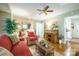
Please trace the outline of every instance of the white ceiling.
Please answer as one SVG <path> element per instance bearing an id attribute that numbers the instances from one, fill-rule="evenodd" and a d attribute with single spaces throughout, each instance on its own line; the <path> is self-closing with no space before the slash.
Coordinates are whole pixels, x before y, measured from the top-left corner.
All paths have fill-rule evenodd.
<path id="1" fill-rule="evenodd" d="M 79 4 L 77 3 L 65 3 L 67 4 L 63 3 L 49 3 L 51 4 L 47 3 L 15 3 L 11 4 L 12 11 L 14 9 L 20 9 L 25 11 L 25 13 L 27 13 L 24 17 L 28 18 L 26 17 L 38 20 L 43 20 L 56 16 L 61 14 L 72 10 L 77 9 L 79 8 Z M 46 6 L 49 5 L 51 7 L 48 9 L 53 9 L 55 11 L 47 14 L 49 15 L 42 14 L 40 16 L 38 11 L 36 10 L 38 9 L 42 9 Z M 0 4 L 0 8 L 2 5 L 3 10 L 7 11 L 6 10 L 9 12 L 10 10 L 7 8 L 4 7 L 8 7 L 7 4 Z M 19 13 L 24 13 L 22 12 L 16 11 Z M 16 13 L 15 11 L 14 13 Z M 22 15 L 22 17 L 23 17 L 23 16 Z"/>

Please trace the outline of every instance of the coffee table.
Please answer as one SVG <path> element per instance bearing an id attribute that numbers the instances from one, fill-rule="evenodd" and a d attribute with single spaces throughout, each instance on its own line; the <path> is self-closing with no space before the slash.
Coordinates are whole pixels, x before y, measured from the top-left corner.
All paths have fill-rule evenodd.
<path id="1" fill-rule="evenodd" d="M 35 42 L 37 52 L 41 55 L 43 56 L 47 56 L 54 55 L 54 49 L 55 48 L 51 47 L 46 48 L 45 46 L 42 46 L 39 42 Z"/>

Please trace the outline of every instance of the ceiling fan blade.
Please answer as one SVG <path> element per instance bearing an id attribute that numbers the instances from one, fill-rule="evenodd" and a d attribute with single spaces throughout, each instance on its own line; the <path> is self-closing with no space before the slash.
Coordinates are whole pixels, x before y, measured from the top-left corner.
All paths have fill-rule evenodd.
<path id="1" fill-rule="evenodd" d="M 53 12 L 53 10 L 49 10 L 46 12 Z"/>
<path id="2" fill-rule="evenodd" d="M 42 11 L 44 10 L 38 9 L 36 10 L 41 11 Z"/>
<path id="3" fill-rule="evenodd" d="M 47 6 L 43 9 L 46 10 L 50 7 L 48 6 Z"/>
<path id="4" fill-rule="evenodd" d="M 43 14 L 41 13 L 43 12 L 39 13 L 39 15 Z"/>
<path id="5" fill-rule="evenodd" d="M 43 12 L 45 13 L 46 16 L 47 14 L 47 12 Z"/>

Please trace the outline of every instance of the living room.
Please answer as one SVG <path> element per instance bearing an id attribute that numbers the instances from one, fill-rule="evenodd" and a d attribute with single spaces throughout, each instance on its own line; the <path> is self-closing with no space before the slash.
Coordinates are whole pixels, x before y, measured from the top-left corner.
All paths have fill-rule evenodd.
<path id="1" fill-rule="evenodd" d="M 79 55 L 79 46 L 78 48 L 79 40 L 79 36 L 78 38 L 79 34 L 78 32 L 79 30 L 78 26 L 79 22 L 78 20 L 79 16 L 78 18 L 79 10 L 78 12 L 79 8 L 79 4 L 72 3 L 68 4 L 64 3 L 36 3 L 38 4 L 30 3 L 31 4 L 25 3 L 14 3 L 10 4 L 6 3 L 1 3 L 3 4 L 0 4 L 0 35 L 0 45 L 1 47 L 0 52 L 1 50 L 0 55 L 3 56 L 5 55 L 14 56 L 12 55 L 17 56 L 74 56 Z M 7 51 L 9 52 L 2 52 L 5 50 L 10 50 L 11 52 Z M 6 37 L 9 36 L 10 38 Z M 32 36 L 34 37 L 31 37 Z"/>

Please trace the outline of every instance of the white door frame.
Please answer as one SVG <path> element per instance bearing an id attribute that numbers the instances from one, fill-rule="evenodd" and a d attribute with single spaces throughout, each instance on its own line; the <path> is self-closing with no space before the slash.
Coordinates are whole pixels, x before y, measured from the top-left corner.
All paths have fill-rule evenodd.
<path id="1" fill-rule="evenodd" d="M 72 39 L 72 35 L 71 22 L 71 18 L 70 17 L 66 17 L 64 20 L 64 43 L 66 43 L 66 41 L 70 41 Z"/>

